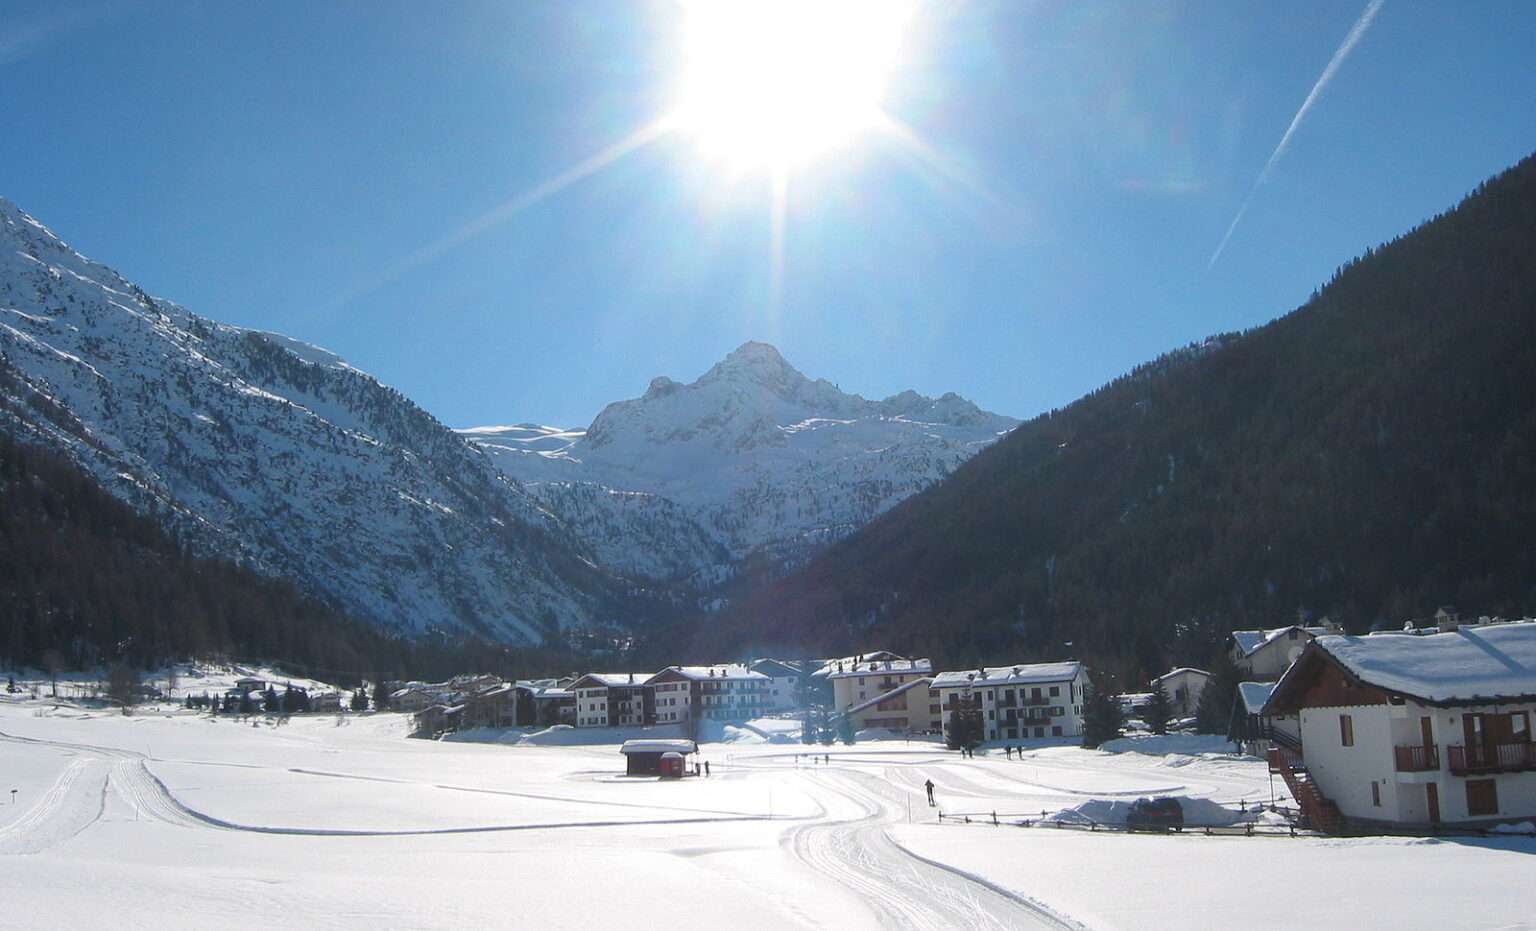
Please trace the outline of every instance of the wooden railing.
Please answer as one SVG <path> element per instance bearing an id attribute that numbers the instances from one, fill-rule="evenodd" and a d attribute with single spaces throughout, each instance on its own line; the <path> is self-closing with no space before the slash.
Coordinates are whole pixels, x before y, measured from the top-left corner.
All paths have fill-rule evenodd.
<path id="1" fill-rule="evenodd" d="M 1525 741 L 1487 745 L 1473 745 L 1469 746 L 1453 745 L 1447 747 L 1448 764 L 1451 772 L 1456 775 L 1520 772 L 1536 769 L 1536 743 Z"/>
<path id="2" fill-rule="evenodd" d="M 1440 760 L 1437 746 L 1409 746 L 1394 746 L 1396 772 L 1421 772 L 1438 771 L 1440 767 Z"/>

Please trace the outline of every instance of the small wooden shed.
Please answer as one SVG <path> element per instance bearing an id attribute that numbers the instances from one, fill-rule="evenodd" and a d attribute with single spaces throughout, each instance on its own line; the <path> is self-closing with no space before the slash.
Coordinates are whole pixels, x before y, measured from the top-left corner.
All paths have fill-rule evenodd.
<path id="1" fill-rule="evenodd" d="M 688 739 L 631 739 L 622 744 L 620 752 L 626 756 L 627 763 L 626 774 L 631 775 L 682 775 L 682 771 L 677 771 L 677 764 L 664 768 L 663 757 L 669 754 L 675 754 L 682 760 L 698 752 L 696 742 Z"/>

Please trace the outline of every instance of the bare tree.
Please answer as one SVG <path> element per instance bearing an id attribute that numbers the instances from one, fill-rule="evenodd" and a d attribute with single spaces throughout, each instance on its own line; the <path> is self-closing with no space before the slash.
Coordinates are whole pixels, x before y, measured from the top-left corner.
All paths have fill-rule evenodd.
<path id="1" fill-rule="evenodd" d="M 126 715 L 129 707 L 136 702 L 140 684 L 140 678 L 137 671 L 123 663 L 113 663 L 108 674 L 108 695 L 110 700 L 120 705 Z"/>
<path id="2" fill-rule="evenodd" d="M 64 669 L 64 657 L 55 649 L 50 648 L 44 652 L 42 659 L 44 667 L 50 681 L 53 698 L 57 698 L 57 684 L 59 673 Z"/>

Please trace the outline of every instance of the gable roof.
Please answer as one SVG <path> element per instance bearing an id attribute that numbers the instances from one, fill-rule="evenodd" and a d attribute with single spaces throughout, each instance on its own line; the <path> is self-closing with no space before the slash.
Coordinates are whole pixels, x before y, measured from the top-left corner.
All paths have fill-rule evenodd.
<path id="1" fill-rule="evenodd" d="M 692 740 L 686 739 L 651 738 L 637 738 L 628 740 L 621 745 L 620 752 L 624 754 L 639 753 L 654 753 L 675 752 L 686 755 L 698 752 L 696 743 Z"/>
<path id="2" fill-rule="evenodd" d="M 1237 690 L 1238 703 L 1246 714 L 1260 714 L 1275 688 L 1276 683 L 1246 681 L 1238 683 Z"/>
<path id="3" fill-rule="evenodd" d="M 1192 674 L 1202 676 L 1208 679 L 1211 677 L 1211 673 L 1207 671 L 1191 667 L 1180 667 L 1171 670 L 1168 672 L 1151 680 L 1154 683 L 1159 683 L 1177 676 L 1187 674 Z"/>
<path id="4" fill-rule="evenodd" d="M 651 677 L 652 673 L 588 673 L 583 675 L 569 685 L 566 689 L 573 690 L 579 688 L 610 687 L 641 686 Z"/>
<path id="5" fill-rule="evenodd" d="M 887 650 L 877 650 L 848 657 L 819 660 L 819 667 L 812 673 L 812 677 L 826 677 L 840 671 L 846 671 L 857 665 L 863 664 L 880 663 L 886 660 L 904 660 L 906 658 Z"/>
<path id="6" fill-rule="evenodd" d="M 1234 630 L 1229 635 L 1231 639 L 1240 649 L 1244 657 L 1252 656 L 1259 649 L 1279 639 L 1289 631 L 1298 630 L 1315 637 L 1327 634 L 1328 628 L 1319 626 L 1313 627 L 1304 627 L 1296 625 L 1288 625 L 1283 627 L 1266 630 Z"/>
<path id="7" fill-rule="evenodd" d="M 933 678 L 933 687 L 938 688 L 1003 686 L 1067 681 L 1076 678 L 1083 669 L 1083 664 L 1077 660 L 1052 663 L 1022 664 L 1011 666 L 941 672 Z"/>
<path id="8" fill-rule="evenodd" d="M 664 675 L 671 673 L 686 679 L 696 681 L 748 680 L 767 680 L 769 677 L 740 664 L 721 664 L 710 666 L 670 666 L 651 677 L 646 681 L 654 681 Z"/>
<path id="9" fill-rule="evenodd" d="M 773 677 L 788 677 L 797 676 L 801 674 L 798 661 L 783 660 L 768 658 L 763 658 L 752 661 L 749 666 L 752 670 Z"/>
<path id="10" fill-rule="evenodd" d="M 1307 652 L 1333 662 L 1357 681 L 1434 705 L 1468 704 L 1536 700 L 1536 624 L 1513 623 L 1425 635 L 1379 634 L 1361 637 L 1343 636 L 1321 636 L 1308 645 Z M 1270 704 L 1294 700 L 1305 675 L 1300 661 L 1277 682 Z"/>
<path id="11" fill-rule="evenodd" d="M 914 673 L 927 674 L 932 672 L 932 662 L 928 659 L 895 659 L 875 661 L 865 661 L 839 671 L 828 672 L 825 677 L 830 680 L 855 676 L 875 676 L 889 674 L 909 674 Z"/>

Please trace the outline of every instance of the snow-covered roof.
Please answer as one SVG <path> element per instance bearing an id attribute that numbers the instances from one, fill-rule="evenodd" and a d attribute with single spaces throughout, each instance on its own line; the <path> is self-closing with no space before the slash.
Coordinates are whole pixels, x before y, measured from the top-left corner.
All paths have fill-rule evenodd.
<path id="1" fill-rule="evenodd" d="M 1322 636 L 1313 643 L 1362 682 L 1432 703 L 1461 703 L 1503 700 L 1531 700 L 1536 697 L 1536 625 L 1516 623 L 1412 637 L 1378 637 Z M 1280 681 L 1281 686 L 1297 671 L 1295 666 Z"/>
<path id="2" fill-rule="evenodd" d="M 853 676 L 865 676 L 892 673 L 914 673 L 927 674 L 932 672 L 932 662 L 928 659 L 893 659 L 873 661 L 866 660 L 834 671 L 823 673 L 827 679 L 835 679 Z"/>
<path id="3" fill-rule="evenodd" d="M 637 753 L 656 753 L 675 752 L 683 754 L 697 753 L 697 746 L 694 741 L 685 739 L 646 738 L 625 740 L 619 751 L 624 754 Z"/>
<path id="4" fill-rule="evenodd" d="M 756 672 L 741 664 L 723 664 L 710 666 L 670 666 L 658 673 L 652 679 L 669 672 L 675 673 L 691 680 L 708 681 L 733 680 L 766 680 L 771 678 L 761 673 Z"/>
<path id="5" fill-rule="evenodd" d="M 924 677 L 909 681 L 879 695 L 850 707 L 844 712 L 843 716 L 853 714 L 867 709 L 906 691 L 918 687 L 930 687 L 933 681 L 932 677 Z"/>
<path id="6" fill-rule="evenodd" d="M 1001 686 L 1068 681 L 1077 677 L 1083 670 L 1082 662 L 1077 661 L 1029 664 L 943 672 L 935 676 L 933 682 L 933 688 L 951 688 L 969 686 Z"/>
<path id="7" fill-rule="evenodd" d="M 906 658 L 887 650 L 877 650 L 853 656 L 827 659 L 816 661 L 820 666 L 811 674 L 816 677 L 825 677 L 837 672 L 847 670 L 856 665 L 865 664 L 887 660 L 902 660 Z"/>
<path id="8" fill-rule="evenodd" d="M 1207 671 L 1191 667 L 1178 667 L 1152 680 L 1153 684 L 1165 681 L 1181 675 L 1193 674 L 1208 678 L 1212 675 Z"/>
<path id="9" fill-rule="evenodd" d="M 783 660 L 771 658 L 761 658 L 751 662 L 749 666 L 755 671 L 761 671 L 765 668 L 771 669 L 765 675 L 774 676 L 775 674 L 796 675 L 800 674 L 800 662 L 792 660 Z"/>
<path id="10" fill-rule="evenodd" d="M 1243 706 L 1246 714 L 1255 714 L 1260 713 L 1276 685 L 1272 682 L 1260 682 L 1246 681 L 1238 684 L 1238 700 Z"/>
<path id="11" fill-rule="evenodd" d="M 600 686 L 605 687 L 638 686 L 642 685 L 654 674 L 650 673 L 586 673 L 567 687 L 570 689 L 595 687 Z"/>
<path id="12" fill-rule="evenodd" d="M 1243 657 L 1250 656 L 1263 646 L 1280 638 L 1292 630 L 1302 631 L 1314 637 L 1326 634 L 1328 629 L 1320 626 L 1312 627 L 1303 627 L 1296 625 L 1288 625 L 1283 627 L 1266 630 L 1233 630 L 1230 635 L 1242 652 Z"/>

